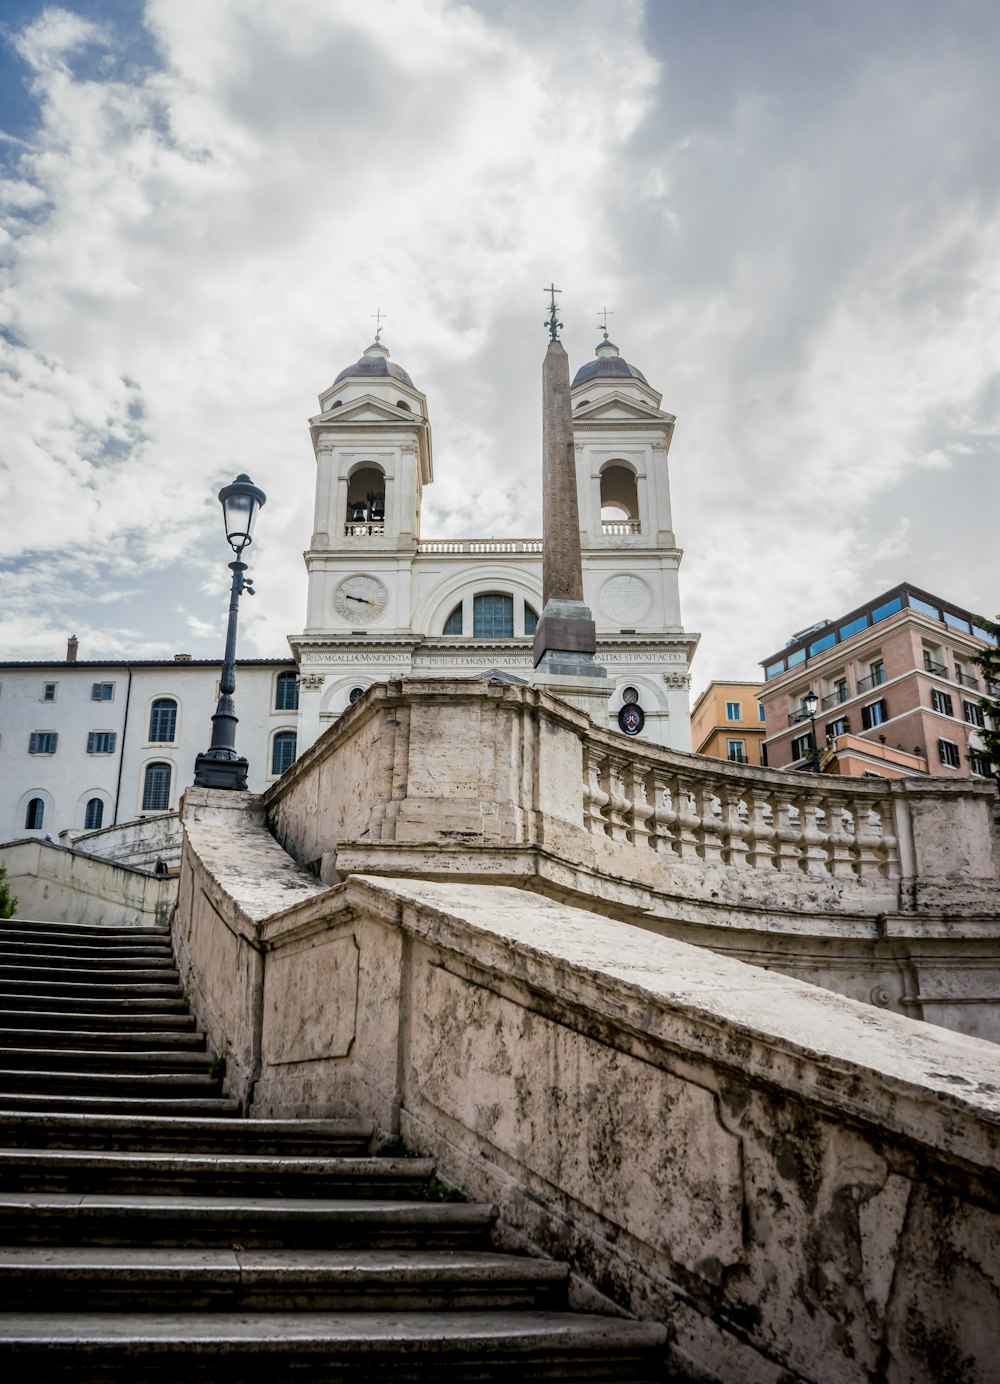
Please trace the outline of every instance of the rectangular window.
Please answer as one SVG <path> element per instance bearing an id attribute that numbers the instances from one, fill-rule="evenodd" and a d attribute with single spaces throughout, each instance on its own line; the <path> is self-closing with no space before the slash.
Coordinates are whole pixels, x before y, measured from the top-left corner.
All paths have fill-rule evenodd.
<path id="1" fill-rule="evenodd" d="M 977 625 L 973 624 L 973 634 L 978 638 L 996 647 L 997 645 L 997 637 Z"/>
<path id="2" fill-rule="evenodd" d="M 54 754 L 57 748 L 58 738 L 58 733 L 51 731 L 38 731 L 30 733 L 29 742 L 29 754 Z"/>
<path id="3" fill-rule="evenodd" d="M 967 723 L 980 727 L 985 727 L 985 715 L 978 703 L 963 700 L 964 718 Z"/>
<path id="4" fill-rule="evenodd" d="M 862 615 L 853 621 L 841 627 L 839 631 L 840 639 L 845 640 L 860 632 L 868 627 L 868 616 Z"/>
<path id="5" fill-rule="evenodd" d="M 981 753 L 974 752 L 970 754 L 970 762 L 972 773 L 978 776 L 986 777 L 990 777 L 990 763 L 987 757 Z"/>
<path id="6" fill-rule="evenodd" d="M 780 675 L 785 669 L 783 660 L 769 665 L 765 669 L 766 680 L 770 680 Z"/>
<path id="7" fill-rule="evenodd" d="M 840 717 L 826 724 L 825 731 L 827 736 L 837 736 L 849 733 L 849 723 L 847 717 Z"/>
<path id="8" fill-rule="evenodd" d="M 948 767 L 959 768 L 961 764 L 960 752 L 958 745 L 942 738 L 938 743 L 939 755 L 942 764 Z"/>
<path id="9" fill-rule="evenodd" d="M 96 682 L 92 684 L 91 700 L 98 701 L 112 701 L 114 692 L 114 683 L 110 682 Z"/>
<path id="10" fill-rule="evenodd" d="M 941 619 L 940 611 L 937 607 L 922 600 L 914 595 L 910 594 L 909 599 L 909 607 L 914 610 L 928 615 L 938 620 Z"/>
<path id="11" fill-rule="evenodd" d="M 971 626 L 968 620 L 945 611 L 944 614 L 944 622 L 950 627 L 965 633 L 971 633 Z"/>
<path id="12" fill-rule="evenodd" d="M 116 743 L 116 733 L 109 731 L 92 731 L 88 733 L 87 754 L 110 754 L 114 752 Z"/>
<path id="13" fill-rule="evenodd" d="M 831 631 L 812 643 L 809 647 L 809 652 L 810 656 L 816 655 L 835 645 L 837 641 L 837 637 L 835 631 Z"/>
<path id="14" fill-rule="evenodd" d="M 811 758 L 813 751 L 813 740 L 811 732 L 792 740 L 791 749 L 793 760 L 797 760 Z"/>
<path id="15" fill-rule="evenodd" d="M 892 600 L 879 607 L 874 609 L 871 614 L 871 618 L 872 624 L 880 622 L 902 609 L 902 597 L 897 597 Z"/>
<path id="16" fill-rule="evenodd" d="M 938 713 L 949 716 L 953 716 L 953 705 L 951 695 L 935 688 L 931 693 L 933 709 Z"/>
<path id="17" fill-rule="evenodd" d="M 887 707 L 884 698 L 862 707 L 862 729 L 869 729 L 875 726 L 883 724 L 887 719 Z"/>
<path id="18" fill-rule="evenodd" d="M 41 700 L 50 703 L 56 700 L 57 682 L 48 682 L 43 684 L 43 690 Z"/>
<path id="19" fill-rule="evenodd" d="M 759 721 L 763 724 L 766 720 L 766 712 L 764 704 L 760 703 L 759 706 Z"/>
<path id="20" fill-rule="evenodd" d="M 741 703 L 737 702 L 726 702 L 726 719 L 729 721 L 738 721 L 742 720 L 742 710 Z"/>
<path id="21" fill-rule="evenodd" d="M 733 762 L 742 763 L 747 763 L 746 744 L 744 740 L 736 740 L 730 739 L 728 742 L 728 759 Z"/>
<path id="22" fill-rule="evenodd" d="M 806 654 L 803 648 L 787 656 L 787 667 L 790 669 L 805 662 Z"/>

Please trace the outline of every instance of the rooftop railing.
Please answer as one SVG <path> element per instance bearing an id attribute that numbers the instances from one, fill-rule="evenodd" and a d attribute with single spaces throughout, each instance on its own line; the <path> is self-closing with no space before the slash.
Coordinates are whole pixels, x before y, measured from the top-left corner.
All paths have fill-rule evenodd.
<path id="1" fill-rule="evenodd" d="M 417 542 L 417 554 L 460 554 L 465 555 L 511 553 L 542 553 L 542 539 L 443 539 Z"/>

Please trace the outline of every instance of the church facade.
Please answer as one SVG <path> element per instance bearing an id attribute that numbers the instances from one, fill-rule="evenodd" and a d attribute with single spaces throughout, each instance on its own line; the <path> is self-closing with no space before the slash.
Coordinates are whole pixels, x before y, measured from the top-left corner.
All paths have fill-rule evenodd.
<path id="1" fill-rule="evenodd" d="M 239 660 L 237 681 L 238 749 L 248 758 L 250 791 L 263 792 L 369 685 L 395 677 L 478 676 L 494 668 L 531 683 L 533 674 L 532 638 L 542 605 L 541 538 L 424 539 L 421 532 L 422 497 L 433 478 L 432 438 L 426 398 L 378 340 L 324 392 L 310 428 L 316 462 L 315 526 L 307 553 L 308 597 L 304 629 L 289 639 L 294 659 Z M 572 380 L 572 399 L 585 600 L 597 620 L 597 660 L 609 670 L 608 726 L 624 725 L 647 741 L 690 750 L 689 667 L 699 637 L 683 630 L 678 591 L 679 551 L 673 529 L 667 461 L 675 418 L 660 408 L 661 396 L 606 338 Z M 176 809 L 192 779 L 195 755 L 206 747 L 218 692 L 219 662 L 178 655 L 172 660 L 77 661 L 75 640 L 64 661 L 0 663 L 0 841 L 98 829 Z"/>
<path id="2" fill-rule="evenodd" d="M 455 677 L 499 669 L 530 682 L 533 674 L 532 639 L 542 603 L 542 541 L 538 538 L 424 539 L 421 533 L 422 497 L 434 474 L 427 398 L 377 341 L 320 396 L 320 413 L 309 421 L 317 468 L 314 530 L 306 559 L 309 582 L 305 629 L 289 641 L 300 670 L 299 750 L 305 748 L 372 683 L 406 675 Z M 571 387 L 585 600 L 595 615 L 598 639 L 597 659 L 609 672 L 608 724 L 616 727 L 622 706 L 638 708 L 643 738 L 679 749 L 690 749 L 689 668 L 698 637 L 683 630 L 678 589 L 679 550 L 673 528 L 667 463 L 675 418 L 660 408 L 661 396 L 606 337 L 574 378 Z"/>

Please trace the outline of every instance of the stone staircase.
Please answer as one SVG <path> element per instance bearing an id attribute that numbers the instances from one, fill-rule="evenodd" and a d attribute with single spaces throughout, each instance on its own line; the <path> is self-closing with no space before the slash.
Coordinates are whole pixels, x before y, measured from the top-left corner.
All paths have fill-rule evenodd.
<path id="1" fill-rule="evenodd" d="M 326 1380 L 662 1380 L 666 1332 L 656 1324 L 567 1311 L 567 1266 L 491 1250 L 492 1206 L 441 1198 L 428 1159 L 371 1156 L 374 1128 L 363 1121 L 268 1121 L 241 1119 L 181 993 L 167 930 L 115 929 L 10 920 L 0 924 L 0 1364 L 6 1380 Z"/>

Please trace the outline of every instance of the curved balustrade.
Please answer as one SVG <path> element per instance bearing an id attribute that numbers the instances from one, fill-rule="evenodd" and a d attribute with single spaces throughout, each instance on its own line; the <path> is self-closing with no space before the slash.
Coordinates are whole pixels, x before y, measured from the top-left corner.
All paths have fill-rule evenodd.
<path id="1" fill-rule="evenodd" d="M 679 861 L 859 881 L 899 878 L 901 873 L 890 793 L 884 787 L 859 781 L 731 769 L 707 761 L 671 763 L 669 753 L 652 751 L 625 754 L 593 734 L 584 743 L 584 819 L 589 832 L 674 857 Z"/>

